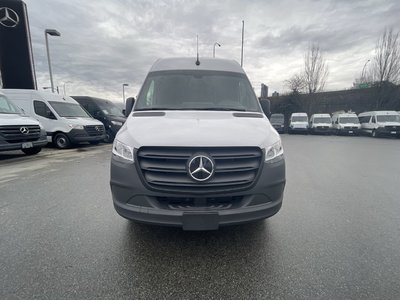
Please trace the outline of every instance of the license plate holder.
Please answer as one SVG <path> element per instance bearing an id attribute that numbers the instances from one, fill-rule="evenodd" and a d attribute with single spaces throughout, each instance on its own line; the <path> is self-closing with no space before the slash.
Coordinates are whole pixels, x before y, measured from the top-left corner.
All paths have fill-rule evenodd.
<path id="1" fill-rule="evenodd" d="M 26 143 L 22 143 L 21 148 L 24 149 L 33 148 L 33 143 L 31 142 L 24 142 Z"/>
<path id="2" fill-rule="evenodd" d="M 219 214 L 216 212 L 197 213 L 193 212 L 184 212 L 182 216 L 182 220 L 183 230 L 214 230 L 218 229 L 219 225 Z"/>
<path id="3" fill-rule="evenodd" d="M 352 134 L 353 132 L 354 131 L 350 130 L 349 133 Z"/>
<path id="4" fill-rule="evenodd" d="M 391 131 L 391 134 L 396 134 L 398 132 L 394 131 Z"/>

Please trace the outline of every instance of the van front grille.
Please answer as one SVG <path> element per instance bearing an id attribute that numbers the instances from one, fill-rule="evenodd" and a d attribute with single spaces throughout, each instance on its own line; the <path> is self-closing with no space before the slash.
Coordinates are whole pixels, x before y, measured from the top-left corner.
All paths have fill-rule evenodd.
<path id="1" fill-rule="evenodd" d="M 0 126 L 0 134 L 7 142 L 12 143 L 17 143 L 21 142 L 34 141 L 40 138 L 40 134 L 41 130 L 39 125 L 2 125 L 4 126 Z"/>
<path id="2" fill-rule="evenodd" d="M 84 127 L 89 136 L 100 136 L 104 134 L 104 126 L 102 125 L 89 125 Z"/>
<path id="3" fill-rule="evenodd" d="M 400 130 L 400 126 L 385 126 L 385 129 L 391 131 L 391 130 L 394 131 L 399 131 Z"/>
<path id="4" fill-rule="evenodd" d="M 262 165 L 263 153 L 261 149 L 256 147 L 215 147 L 211 148 L 205 147 L 199 148 L 195 147 L 191 148 L 183 147 L 142 147 L 136 151 L 136 159 L 139 171 L 146 184 L 151 188 L 160 191 L 202 194 L 220 192 L 228 192 L 247 189 L 251 187 L 255 181 Z M 188 166 L 193 157 L 199 155 L 203 155 L 208 157 L 214 162 L 214 173 L 208 180 L 202 181 L 197 181 L 190 176 Z"/>

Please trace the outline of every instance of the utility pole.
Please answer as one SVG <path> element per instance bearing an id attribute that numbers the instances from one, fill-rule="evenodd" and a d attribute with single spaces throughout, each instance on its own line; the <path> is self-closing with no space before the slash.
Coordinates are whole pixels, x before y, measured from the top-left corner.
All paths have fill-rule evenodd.
<path id="1" fill-rule="evenodd" d="M 243 56 L 244 40 L 244 20 L 242 20 L 242 39 L 241 54 L 241 67 L 243 67 Z"/>

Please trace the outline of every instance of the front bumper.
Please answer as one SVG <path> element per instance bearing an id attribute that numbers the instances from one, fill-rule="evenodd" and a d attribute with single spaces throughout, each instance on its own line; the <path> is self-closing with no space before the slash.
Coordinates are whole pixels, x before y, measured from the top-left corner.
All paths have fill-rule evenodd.
<path id="1" fill-rule="evenodd" d="M 307 133 L 309 129 L 308 127 L 289 127 L 288 131 L 291 132 L 296 132 Z"/>
<path id="2" fill-rule="evenodd" d="M 359 135 L 360 131 L 360 129 L 356 128 L 352 129 L 354 128 L 341 128 L 337 130 L 338 134 L 345 135 Z"/>
<path id="3" fill-rule="evenodd" d="M 396 129 L 385 128 L 379 127 L 381 128 L 377 128 L 376 132 L 378 136 L 384 136 L 388 137 L 391 136 L 396 137 L 400 137 L 400 130 Z"/>
<path id="4" fill-rule="evenodd" d="M 110 183 L 115 210 L 123 217 L 140 222 L 159 225 L 180 227 L 186 230 L 216 230 L 219 226 L 239 224 L 266 218 L 272 216 L 280 210 L 282 203 L 285 184 L 285 159 L 272 163 L 265 163 L 256 182 L 250 189 L 243 191 L 200 195 L 178 194 L 167 192 L 150 191 L 145 187 L 140 178 L 134 163 L 121 162 L 113 156 L 111 163 L 111 179 Z M 232 202 L 218 205 L 210 205 L 209 201 L 218 201 L 218 199 L 232 199 Z M 183 201 L 175 206 L 169 199 Z M 184 205 L 186 200 L 196 205 Z"/>
<path id="5" fill-rule="evenodd" d="M 32 148 L 43 147 L 47 145 L 48 144 L 47 137 L 45 136 L 41 136 L 38 140 L 34 141 L 23 141 L 14 143 L 9 143 L 3 140 L 0 140 L 0 151 L 17 150 L 21 150 L 24 143 L 32 143 Z"/>
<path id="6" fill-rule="evenodd" d="M 319 134 L 330 134 L 332 130 L 330 127 L 326 128 L 327 127 L 311 127 L 310 130 L 311 132 Z"/>
<path id="7" fill-rule="evenodd" d="M 284 126 L 278 125 L 273 125 L 274 129 L 279 133 L 284 133 Z"/>
<path id="8" fill-rule="evenodd" d="M 95 135 L 89 135 L 86 130 L 78 129 L 72 129 L 67 135 L 71 143 L 91 142 L 92 141 L 102 141 L 105 137 L 105 135 L 104 130 L 101 134 Z"/>

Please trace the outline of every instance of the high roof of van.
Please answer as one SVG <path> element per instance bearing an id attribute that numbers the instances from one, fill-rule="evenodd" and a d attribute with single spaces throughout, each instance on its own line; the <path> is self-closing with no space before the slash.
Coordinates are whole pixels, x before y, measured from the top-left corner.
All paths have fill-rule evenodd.
<path id="1" fill-rule="evenodd" d="M 339 113 L 341 114 L 337 114 L 334 116 L 341 117 L 356 117 L 358 116 L 354 113 Z"/>
<path id="2" fill-rule="evenodd" d="M 296 113 L 292 113 L 291 116 L 307 116 L 307 113 L 302 112 L 298 112 Z"/>
<path id="3" fill-rule="evenodd" d="M 236 61 L 232 60 L 212 58 L 199 57 L 200 65 L 196 65 L 196 57 L 179 57 L 177 58 L 166 58 L 157 60 L 151 67 L 150 72 L 162 71 L 183 70 L 203 70 L 222 71 L 239 73 L 246 74 L 242 68 Z"/>
<path id="4" fill-rule="evenodd" d="M 399 114 L 395 111 L 371 111 L 367 112 L 364 112 L 359 114 L 359 116 L 377 115 L 394 115 Z"/>
<path id="5" fill-rule="evenodd" d="M 42 91 L 30 89 L 3 89 L 2 92 L 6 95 L 18 95 L 24 97 L 20 99 L 29 99 L 30 101 L 30 98 L 26 98 L 28 94 L 29 95 L 34 95 L 38 97 L 47 101 L 65 102 L 76 103 L 74 104 L 78 103 L 72 98 L 68 96 L 64 96 L 59 94 L 52 93 L 47 91 Z"/>
<path id="6" fill-rule="evenodd" d="M 311 116 L 316 117 L 331 117 L 330 114 L 326 113 L 316 113 L 318 114 L 314 114 Z"/>

